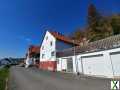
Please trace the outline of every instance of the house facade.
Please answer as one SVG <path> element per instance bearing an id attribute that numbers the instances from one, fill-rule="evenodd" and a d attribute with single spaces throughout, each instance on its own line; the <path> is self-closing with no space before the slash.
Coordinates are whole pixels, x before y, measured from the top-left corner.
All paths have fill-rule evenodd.
<path id="1" fill-rule="evenodd" d="M 47 31 L 45 35 L 41 46 L 40 53 L 40 68 L 45 70 L 56 71 L 57 69 L 57 52 L 60 50 L 64 50 L 64 49 L 73 47 L 74 45 L 78 45 L 78 43 L 73 43 L 75 42 L 71 41 L 72 40 L 68 38 L 61 34 L 57 32 L 51 32 Z"/>

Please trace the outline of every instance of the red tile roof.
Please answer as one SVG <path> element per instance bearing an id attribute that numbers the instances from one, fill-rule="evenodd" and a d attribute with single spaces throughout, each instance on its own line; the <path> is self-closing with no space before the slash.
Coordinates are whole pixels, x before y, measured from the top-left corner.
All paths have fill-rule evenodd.
<path id="1" fill-rule="evenodd" d="M 26 58 L 28 55 L 28 53 L 30 58 L 31 57 L 35 54 L 39 54 L 40 52 L 40 46 L 38 46 L 30 45 L 28 51 L 29 49 L 29 53 L 27 51 Z"/>
<path id="2" fill-rule="evenodd" d="M 40 46 L 37 46 L 31 45 L 29 48 L 30 53 L 40 53 Z"/>
<path id="3" fill-rule="evenodd" d="M 51 34 L 57 39 L 66 43 L 67 43 L 75 45 L 79 45 L 81 43 L 79 42 L 74 40 L 61 34 L 61 33 L 56 32 L 52 32 L 50 31 Z"/>

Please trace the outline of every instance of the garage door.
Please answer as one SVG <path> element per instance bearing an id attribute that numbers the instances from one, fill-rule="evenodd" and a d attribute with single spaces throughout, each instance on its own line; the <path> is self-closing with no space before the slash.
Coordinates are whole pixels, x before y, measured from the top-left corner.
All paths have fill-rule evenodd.
<path id="1" fill-rule="evenodd" d="M 114 72 L 115 76 L 120 76 L 120 52 L 114 52 L 110 53 L 110 54 L 113 65 Z"/>
<path id="2" fill-rule="evenodd" d="M 103 54 L 100 54 L 96 55 L 86 56 L 82 57 L 83 66 L 83 70 L 84 74 L 95 75 L 104 75 L 106 72 L 105 67 L 106 69 L 105 64 Z"/>

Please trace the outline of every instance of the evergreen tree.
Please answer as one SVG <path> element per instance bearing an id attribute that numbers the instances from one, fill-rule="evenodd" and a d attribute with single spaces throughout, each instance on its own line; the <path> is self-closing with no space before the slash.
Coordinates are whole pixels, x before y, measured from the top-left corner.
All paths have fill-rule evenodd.
<path id="1" fill-rule="evenodd" d="M 107 19 L 100 15 L 100 14 L 97 10 L 95 6 L 92 4 L 90 4 L 88 8 L 88 33 L 87 31 L 88 36 L 87 34 L 89 40 L 92 41 L 93 41 L 97 40 L 102 39 L 111 35 L 112 33 L 112 29 L 110 24 Z"/>

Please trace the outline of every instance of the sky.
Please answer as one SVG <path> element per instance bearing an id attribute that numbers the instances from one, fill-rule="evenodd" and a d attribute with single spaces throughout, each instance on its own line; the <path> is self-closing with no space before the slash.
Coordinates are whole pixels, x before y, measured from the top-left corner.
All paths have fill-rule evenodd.
<path id="1" fill-rule="evenodd" d="M 84 27 L 87 23 L 87 10 L 89 3 L 93 3 L 99 11 L 99 12 L 103 14 L 107 14 L 120 13 L 120 0 L 0 0 L 0 58 L 7 57 L 24 57 L 29 45 L 33 44 L 34 45 L 40 45 L 44 36 L 45 30 L 49 28 L 51 28 L 66 35 L 68 35 L 73 32 L 76 28 L 80 27 Z"/>

